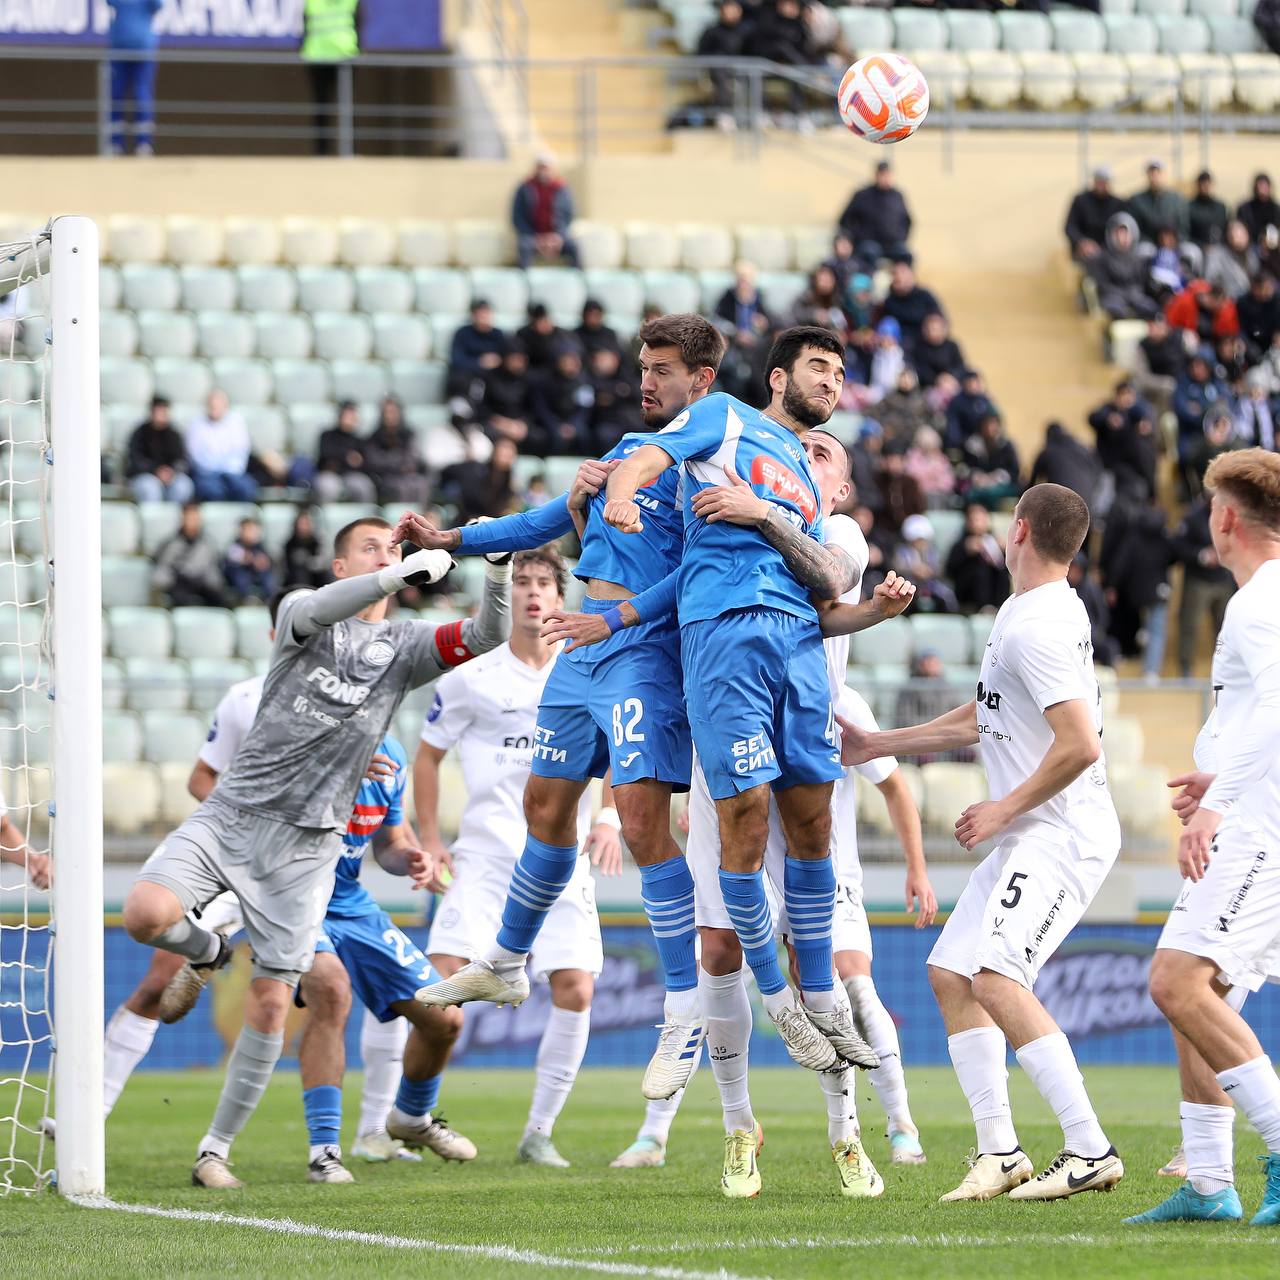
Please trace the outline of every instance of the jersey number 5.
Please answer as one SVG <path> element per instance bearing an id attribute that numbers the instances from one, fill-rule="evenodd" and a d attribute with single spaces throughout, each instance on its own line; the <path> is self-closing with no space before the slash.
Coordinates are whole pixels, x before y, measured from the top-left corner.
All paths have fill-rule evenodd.
<path id="1" fill-rule="evenodd" d="M 1000 900 L 1002 906 L 1008 909 L 1015 908 L 1020 901 L 1023 891 L 1019 881 L 1027 879 L 1028 873 L 1015 872 L 1011 876 L 1007 888 L 1008 896 Z"/>
<path id="2" fill-rule="evenodd" d="M 643 716 L 643 704 L 638 698 L 628 698 L 623 703 L 613 704 L 612 715 L 613 738 L 615 746 L 621 746 L 624 741 L 639 742 L 645 741 L 645 735 L 637 728 Z"/>

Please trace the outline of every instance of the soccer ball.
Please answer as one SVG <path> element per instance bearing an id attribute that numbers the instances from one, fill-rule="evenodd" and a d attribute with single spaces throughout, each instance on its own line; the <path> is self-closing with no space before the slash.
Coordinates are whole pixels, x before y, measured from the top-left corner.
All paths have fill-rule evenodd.
<path id="1" fill-rule="evenodd" d="M 872 54 L 857 61 L 845 72 L 838 90 L 839 111 L 844 124 L 862 139 L 879 144 L 898 142 L 912 135 L 924 120 L 929 108 L 929 88 L 921 71 L 905 57 L 895 53 Z"/>

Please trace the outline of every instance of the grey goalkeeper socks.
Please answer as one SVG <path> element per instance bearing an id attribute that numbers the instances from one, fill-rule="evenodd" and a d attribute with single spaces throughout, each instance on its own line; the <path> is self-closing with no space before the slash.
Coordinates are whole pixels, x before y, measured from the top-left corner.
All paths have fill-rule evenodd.
<path id="1" fill-rule="evenodd" d="M 246 1026 L 242 1028 L 227 1063 L 224 1084 L 208 1134 L 227 1147 L 245 1126 L 260 1100 L 282 1051 L 283 1032 L 263 1033 Z"/>

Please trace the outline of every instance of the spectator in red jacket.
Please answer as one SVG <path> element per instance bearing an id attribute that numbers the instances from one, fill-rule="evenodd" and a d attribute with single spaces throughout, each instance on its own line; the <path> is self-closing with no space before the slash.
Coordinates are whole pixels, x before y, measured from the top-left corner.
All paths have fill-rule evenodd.
<path id="1" fill-rule="evenodd" d="M 1193 332 L 1203 340 L 1210 341 L 1222 336 L 1233 336 L 1241 332 L 1236 305 L 1219 286 L 1211 285 L 1204 279 L 1194 279 L 1165 306 L 1165 316 L 1171 326 Z"/>

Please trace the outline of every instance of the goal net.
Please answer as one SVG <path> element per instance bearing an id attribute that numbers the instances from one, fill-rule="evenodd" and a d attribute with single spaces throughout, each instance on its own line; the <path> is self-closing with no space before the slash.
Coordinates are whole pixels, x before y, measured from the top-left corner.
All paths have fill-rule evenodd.
<path id="1" fill-rule="evenodd" d="M 87 218 L 61 218 L 21 239 L 0 243 L 0 938 L 0 1194 L 35 1191 L 55 1182 L 68 1194 L 100 1193 L 103 1189 L 101 1050 L 102 1018 L 102 798 L 97 229 Z M 57 1147 L 46 1132 L 56 1106 Z"/>

